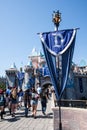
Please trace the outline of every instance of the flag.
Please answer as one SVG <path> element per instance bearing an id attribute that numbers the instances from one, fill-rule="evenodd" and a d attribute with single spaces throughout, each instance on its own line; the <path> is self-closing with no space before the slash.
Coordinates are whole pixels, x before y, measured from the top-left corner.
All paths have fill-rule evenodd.
<path id="1" fill-rule="evenodd" d="M 18 83 L 19 87 L 22 88 L 22 86 L 24 78 L 24 72 L 19 72 L 17 73 Z"/>
<path id="2" fill-rule="evenodd" d="M 49 69 L 46 65 L 45 67 L 42 67 L 43 75 L 44 76 L 50 76 L 49 73 Z"/>
<path id="3" fill-rule="evenodd" d="M 69 72 L 72 59 L 74 50 L 75 41 L 76 33 L 76 29 L 68 29 L 66 30 L 60 30 L 51 32 L 41 33 L 40 32 L 40 37 L 42 44 L 43 49 L 46 60 L 49 70 L 52 82 L 54 86 L 55 91 L 57 99 L 59 100 L 61 97 L 64 90 L 66 86 L 68 76 Z M 59 70 L 60 68 L 57 68 L 57 60 L 55 59 L 59 59 L 60 55 L 61 56 L 61 77 L 60 74 L 60 70 Z"/>

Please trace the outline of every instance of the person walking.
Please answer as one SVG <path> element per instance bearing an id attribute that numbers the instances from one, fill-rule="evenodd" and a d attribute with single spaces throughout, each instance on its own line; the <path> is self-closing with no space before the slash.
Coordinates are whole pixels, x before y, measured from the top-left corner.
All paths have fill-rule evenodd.
<path id="1" fill-rule="evenodd" d="M 9 87 L 6 89 L 6 105 L 8 108 L 11 116 L 11 89 L 13 88 Z"/>
<path id="2" fill-rule="evenodd" d="M 18 109 L 21 109 L 23 100 L 23 96 L 24 96 L 22 88 L 18 91 Z"/>
<path id="3" fill-rule="evenodd" d="M 47 94 L 44 90 L 41 95 L 41 104 L 42 112 L 45 116 L 46 115 L 45 111 L 46 112 L 47 105 L 47 101 L 48 97 L 47 99 Z"/>
<path id="4" fill-rule="evenodd" d="M 25 112 L 25 117 L 29 116 L 28 115 L 28 108 L 30 111 L 31 104 L 30 103 L 31 97 L 31 93 L 30 89 L 26 89 L 28 90 L 24 91 L 24 100 Z"/>
<path id="5" fill-rule="evenodd" d="M 17 92 L 17 88 L 15 86 L 13 89 L 12 87 L 11 96 L 11 111 L 12 117 L 15 117 L 15 113 L 17 106 L 17 99 L 18 101 Z"/>
<path id="6" fill-rule="evenodd" d="M 3 118 L 4 110 L 5 106 L 4 108 L 5 104 L 5 101 L 4 92 L 1 88 L 0 90 L 0 108 L 1 114 L 0 112 L 1 118 L 2 120 Z"/>
<path id="7" fill-rule="evenodd" d="M 31 99 L 31 103 L 32 111 L 32 115 L 34 118 L 35 120 L 36 116 L 37 108 L 39 95 L 38 94 L 34 87 L 32 88 Z"/>

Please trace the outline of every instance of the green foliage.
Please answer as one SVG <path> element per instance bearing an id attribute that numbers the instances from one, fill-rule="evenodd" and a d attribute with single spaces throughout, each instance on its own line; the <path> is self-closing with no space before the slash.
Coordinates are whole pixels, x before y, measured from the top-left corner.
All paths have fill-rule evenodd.
<path id="1" fill-rule="evenodd" d="M 0 89 L 1 89 L 5 90 L 6 88 L 6 84 L 4 82 L 0 82 Z"/>

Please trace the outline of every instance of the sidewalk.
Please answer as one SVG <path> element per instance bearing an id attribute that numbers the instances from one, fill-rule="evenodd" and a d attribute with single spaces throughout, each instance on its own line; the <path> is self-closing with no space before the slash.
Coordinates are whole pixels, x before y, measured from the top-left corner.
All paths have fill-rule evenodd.
<path id="1" fill-rule="evenodd" d="M 47 109 L 46 113 L 47 115 L 45 116 L 42 114 L 40 101 L 39 100 L 37 111 L 37 118 L 35 119 L 30 115 L 32 115 L 31 110 L 29 113 L 27 119 L 24 115 L 24 106 L 21 110 L 17 110 L 16 115 L 16 117 L 15 118 L 10 116 L 7 108 L 6 109 L 6 115 L 4 115 L 4 119 L 2 121 L 0 118 L 0 130 L 53 130 L 53 125 L 54 120 L 55 118 L 55 126 L 54 124 L 55 128 L 54 129 L 57 130 L 58 130 L 59 126 L 58 120 L 59 120 L 58 112 L 58 108 L 56 107 L 54 107 L 55 110 L 54 117 L 53 119 L 53 112 L 51 108 L 52 108 L 52 103 L 50 99 L 47 104 Z M 87 116 L 86 112 L 87 114 L 87 109 L 74 108 L 68 107 L 69 108 L 63 107 L 62 108 L 62 113 L 61 111 L 62 121 L 62 130 L 87 130 Z"/>
<path id="2" fill-rule="evenodd" d="M 51 109 L 51 100 L 49 100 L 47 105 L 47 109 L 46 114 L 48 115 L 44 116 L 41 111 L 40 101 L 39 100 L 37 111 L 37 118 L 35 119 L 31 116 L 32 114 L 30 111 L 27 118 L 25 117 L 24 116 L 24 108 L 21 109 L 23 110 L 17 110 L 16 115 L 16 117 L 11 117 L 7 111 L 7 108 L 6 111 L 6 115 L 4 115 L 4 120 L 0 120 L 0 130 L 53 130 L 53 113 Z"/>

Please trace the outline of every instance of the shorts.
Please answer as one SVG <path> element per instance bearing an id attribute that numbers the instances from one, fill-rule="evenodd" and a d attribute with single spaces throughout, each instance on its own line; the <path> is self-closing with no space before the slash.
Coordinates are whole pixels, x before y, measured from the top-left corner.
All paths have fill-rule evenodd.
<path id="1" fill-rule="evenodd" d="M 31 107 L 33 105 L 37 105 L 38 104 L 38 100 L 31 100 Z"/>
<path id="2" fill-rule="evenodd" d="M 0 102 L 0 106 L 4 106 L 4 102 Z"/>
<path id="3" fill-rule="evenodd" d="M 12 99 L 11 102 L 13 104 L 17 104 L 17 100 L 16 99 Z"/>

